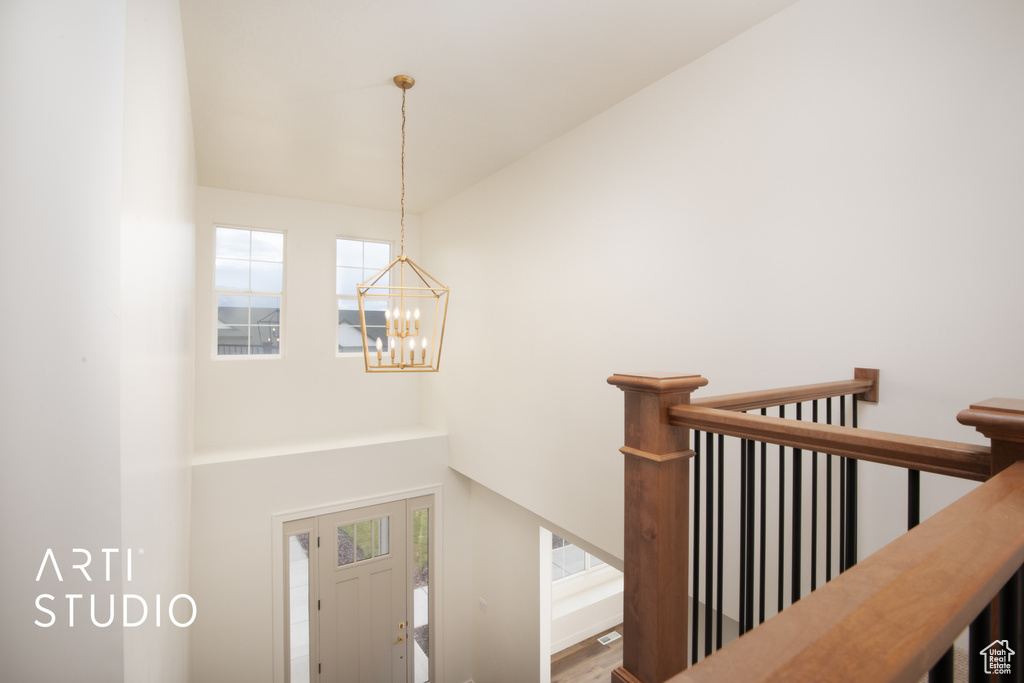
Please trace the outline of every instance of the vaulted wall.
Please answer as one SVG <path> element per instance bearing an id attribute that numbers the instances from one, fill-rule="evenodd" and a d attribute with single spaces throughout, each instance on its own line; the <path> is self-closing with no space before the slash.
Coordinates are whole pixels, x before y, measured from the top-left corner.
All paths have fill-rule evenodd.
<path id="1" fill-rule="evenodd" d="M 196 221 L 196 424 L 195 443 L 198 458 L 219 457 L 226 453 L 244 453 L 253 447 L 273 446 L 300 450 L 325 443 L 377 440 L 386 433 L 415 427 L 419 421 L 419 376 L 368 376 L 361 353 L 337 357 L 336 240 L 339 236 L 399 242 L 399 213 L 203 187 L 198 190 Z M 282 322 L 282 358 L 273 360 L 215 357 L 216 323 L 213 269 L 216 225 L 284 231 L 286 260 Z M 407 222 L 407 251 L 415 257 L 418 247 L 418 219 L 412 215 Z"/>
<path id="2" fill-rule="evenodd" d="M 445 679 L 461 683 L 470 678 L 472 548 L 469 542 L 470 503 L 467 480 L 447 468 L 447 438 L 435 430 L 425 430 L 419 425 L 420 377 L 413 375 L 366 375 L 362 354 L 337 357 L 336 237 L 399 241 L 399 214 L 282 197 L 199 187 L 196 206 L 195 449 L 192 472 L 191 586 L 204 618 L 189 629 L 193 645 L 192 682 L 234 680 L 269 683 L 274 680 L 274 625 L 282 613 L 273 605 L 273 545 L 282 541 L 273 534 L 273 516 L 345 505 L 440 486 L 442 583 L 438 585 L 438 613 L 444 617 L 438 636 Z M 282 359 L 216 358 L 213 277 L 214 229 L 219 225 L 286 231 L 286 260 Z M 406 250 L 414 256 L 418 248 L 418 217 L 407 217 Z"/>
<path id="3" fill-rule="evenodd" d="M 124 629 L 125 681 L 182 682 L 189 680 L 189 630 L 168 626 L 166 613 L 159 628 L 153 613 L 158 593 L 165 607 L 178 594 L 189 594 L 189 542 L 194 373 L 194 264 L 195 158 L 179 8 L 174 0 L 130 0 L 126 6 L 125 88 L 121 238 L 120 308 L 121 510 L 122 546 L 145 553 L 134 557 L 132 581 L 124 583 L 123 592 L 145 596 L 152 614 L 143 626 Z M 176 604 L 176 617 L 182 624 L 191 617 L 191 609 L 180 599 Z"/>
<path id="4" fill-rule="evenodd" d="M 424 379 L 378 378 L 370 385 L 357 366 L 315 341 L 332 303 L 331 264 L 316 261 L 334 236 L 394 233 L 393 215 L 200 188 L 192 243 L 194 175 L 176 2 L 131 0 L 89 4 L 9 2 L 0 7 L 0 216 L 5 231 L 0 276 L 11 327 L 0 354 L 0 513 L 0 545 L 9 550 L 0 563 L 0 658 L 6 676 L 29 681 L 43 661 L 55 675 L 76 680 L 185 680 L 189 636 L 167 631 L 33 626 L 36 594 L 93 593 L 84 580 L 33 582 L 47 546 L 67 565 L 73 548 L 136 547 L 148 560 L 135 566 L 134 592 L 184 591 L 188 561 L 204 628 L 192 680 L 223 680 L 215 630 L 246 609 L 261 647 L 269 641 L 269 517 L 275 513 L 442 482 L 453 492 L 445 527 L 452 560 L 446 658 L 450 680 L 489 680 L 513 643 L 527 678 L 538 646 L 538 596 L 535 527 L 544 519 L 611 556 L 622 551 L 621 395 L 603 381 L 613 372 L 654 369 L 700 372 L 711 380 L 703 395 L 847 377 L 855 365 L 882 369 L 882 404 L 861 414 L 868 427 L 968 441 L 978 437 L 955 423 L 955 413 L 980 398 L 1024 395 L 1024 321 L 1020 309 L 1024 160 L 1024 10 L 1018 2 L 804 0 L 422 216 L 420 260 L 453 289 L 442 373 Z M 290 340 L 282 363 L 218 363 L 210 355 L 210 231 L 215 222 L 291 230 Z M 896 532 L 882 521 L 901 514 L 902 483 L 879 466 L 862 468 L 862 553 L 877 548 Z M 217 566 L 233 548 L 263 564 L 240 585 L 261 594 L 257 604 Z M 964 488 L 927 477 L 924 505 L 934 512 Z M 352 467 L 357 477 L 336 487 L 315 477 L 323 468 Z M 239 660 L 252 643 L 222 640 Z M 194 394 L 196 467 L 189 473 Z M 416 434 L 422 423 L 448 438 Z M 470 613 L 482 596 L 489 611 Z M 256 678 L 270 672 L 251 659 Z"/>
<path id="5" fill-rule="evenodd" d="M 4 243 L 0 270 L 11 324 L 0 355 L 0 503 L 3 558 L 0 562 L 0 675 L 4 680 L 187 681 L 188 634 L 155 626 L 155 594 L 187 592 L 189 487 L 191 441 L 194 159 L 178 4 L 172 0 L 124 0 L 109 2 L 6 2 L 0 11 L 0 214 Z M 149 603 L 146 623 L 125 629 L 120 595 L 137 593 Z M 137 553 L 131 577 L 121 569 L 129 547 Z M 63 576 L 51 565 L 35 580 L 49 548 Z M 41 593 L 55 597 L 42 603 L 54 613 L 53 620 L 34 603 Z M 98 620 L 110 626 L 93 625 L 88 605 L 95 594 Z M 112 549 L 109 576 L 102 549 Z M 79 595 L 72 624 L 70 595 Z M 118 604 L 114 616 L 108 607 L 111 594 Z"/>
<path id="6" fill-rule="evenodd" d="M 1024 105 L 1024 10 L 1017 2 L 804 0 L 422 216 L 423 260 L 453 288 L 444 369 L 425 383 L 424 420 L 449 431 L 452 467 L 527 509 L 621 557 L 622 544 L 622 397 L 604 379 L 614 372 L 663 370 L 701 373 L 711 381 L 701 395 L 852 377 L 853 366 L 881 368 L 881 404 L 861 411 L 865 427 L 967 441 L 978 438 L 954 419 L 973 400 L 1024 393 L 1024 319 L 1017 312 L 1022 291 L 1024 132 L 1018 121 Z M 899 531 L 882 522 L 903 515 L 903 484 L 880 467 L 863 467 L 861 552 L 876 549 Z M 927 478 L 924 504 L 932 512 L 962 492 L 963 486 Z"/>

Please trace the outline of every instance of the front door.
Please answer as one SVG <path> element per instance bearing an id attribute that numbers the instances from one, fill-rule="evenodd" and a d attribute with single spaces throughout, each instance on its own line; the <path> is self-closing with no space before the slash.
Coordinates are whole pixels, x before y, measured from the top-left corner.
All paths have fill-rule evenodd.
<path id="1" fill-rule="evenodd" d="M 320 681 L 326 683 L 407 683 L 410 631 L 407 614 L 406 539 L 406 501 L 389 503 L 324 515 L 319 518 L 320 547 L 319 552 L 319 599 Z"/>

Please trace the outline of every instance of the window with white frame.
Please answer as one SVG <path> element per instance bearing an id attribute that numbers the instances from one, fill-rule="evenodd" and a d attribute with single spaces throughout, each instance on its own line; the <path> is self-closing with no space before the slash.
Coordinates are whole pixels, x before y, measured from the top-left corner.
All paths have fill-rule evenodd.
<path id="1" fill-rule="evenodd" d="M 337 267 L 336 290 L 338 311 L 337 350 L 338 354 L 362 352 L 363 346 L 356 287 L 390 264 L 391 258 L 391 244 L 386 242 L 345 238 L 337 238 Z M 384 313 L 387 301 L 367 302 L 367 309 L 364 313 L 366 319 L 367 333 L 372 344 L 377 337 L 387 340 Z M 382 286 L 390 285 L 387 273 L 376 284 Z"/>
<path id="2" fill-rule="evenodd" d="M 281 357 L 281 317 L 284 275 L 284 233 L 261 230 L 218 226 L 216 230 L 215 273 L 217 356 L 248 356 Z"/>
<path id="3" fill-rule="evenodd" d="M 606 564 L 603 560 L 587 553 L 581 548 L 555 534 L 552 534 L 552 580 L 557 581 L 577 576 Z"/>

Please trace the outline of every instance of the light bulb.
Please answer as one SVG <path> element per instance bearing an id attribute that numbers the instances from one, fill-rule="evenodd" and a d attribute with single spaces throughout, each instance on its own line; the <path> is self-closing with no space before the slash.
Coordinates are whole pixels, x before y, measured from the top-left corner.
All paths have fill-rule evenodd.
<path id="1" fill-rule="evenodd" d="M 419 320 L 420 316 L 420 311 L 417 307 L 417 309 L 415 309 L 415 319 L 418 320 Z"/>
<path id="2" fill-rule="evenodd" d="M 406 313 L 405 318 L 406 316 L 406 321 L 409 321 L 411 316 L 411 312 L 407 310 Z"/>
<path id="3" fill-rule="evenodd" d="M 381 338 L 378 337 L 376 340 L 376 349 L 379 353 L 382 349 L 382 342 Z"/>
<path id="4" fill-rule="evenodd" d="M 384 313 L 386 321 L 389 322 L 391 316 L 390 311 L 389 309 L 385 309 Z"/>
<path id="5" fill-rule="evenodd" d="M 425 336 L 422 340 L 422 344 L 421 345 L 423 350 L 425 350 L 427 346 L 427 339 Z"/>

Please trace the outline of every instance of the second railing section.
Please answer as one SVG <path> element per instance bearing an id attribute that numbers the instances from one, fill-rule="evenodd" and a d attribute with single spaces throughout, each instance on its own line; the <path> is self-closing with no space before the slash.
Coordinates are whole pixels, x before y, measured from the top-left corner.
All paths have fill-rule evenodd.
<path id="1" fill-rule="evenodd" d="M 691 536 L 690 594 L 704 605 L 691 610 L 689 660 L 691 664 L 721 648 L 733 636 L 745 633 L 857 562 L 857 460 L 694 429 L 691 474 Z M 786 403 L 765 393 L 757 402 L 779 402 L 742 411 L 821 424 L 858 427 L 858 393 L 863 393 L 863 383 L 817 385 L 817 391 L 834 395 Z M 727 396 L 706 401 L 694 400 L 694 404 L 730 408 Z M 725 617 L 726 612 L 738 615 L 738 622 Z M 745 401 L 734 399 L 742 406 L 751 402 L 748 394 Z"/>

